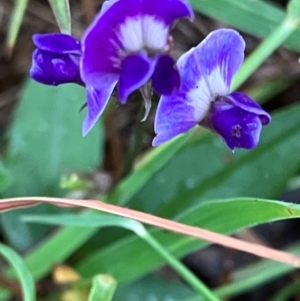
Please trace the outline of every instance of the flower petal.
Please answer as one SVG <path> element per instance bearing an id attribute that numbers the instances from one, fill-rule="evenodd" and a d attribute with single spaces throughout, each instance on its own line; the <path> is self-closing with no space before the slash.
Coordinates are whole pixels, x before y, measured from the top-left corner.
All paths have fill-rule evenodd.
<path id="1" fill-rule="evenodd" d="M 37 81 L 41 83 L 54 86 L 65 83 L 76 83 L 81 84 L 82 82 L 80 77 L 79 68 L 79 56 L 71 54 L 55 54 L 36 49 L 33 54 L 32 59 L 32 65 L 29 73 L 32 78 Z"/>
<path id="2" fill-rule="evenodd" d="M 244 41 L 237 31 L 229 29 L 221 29 L 213 32 L 196 47 L 191 50 L 180 57 L 177 64 L 183 83 L 183 90 L 187 91 L 200 87 L 203 91 L 204 96 L 214 100 L 215 96 L 224 95 L 228 93 L 233 76 L 239 68 L 243 61 L 244 55 L 245 42 Z"/>
<path id="3" fill-rule="evenodd" d="M 175 62 L 169 55 L 160 55 L 157 61 L 152 78 L 152 84 L 157 93 L 164 95 L 169 95 L 175 92 L 179 89 L 181 81 L 179 73 L 176 67 Z"/>
<path id="4" fill-rule="evenodd" d="M 82 132 L 83 136 L 86 136 L 93 127 L 103 112 L 105 108 L 113 90 L 117 82 L 117 78 L 109 83 L 107 82 L 105 86 L 106 88 L 107 89 L 97 90 L 90 86 L 86 86 L 87 96 L 87 106 L 88 110 L 87 114 L 83 123 Z"/>
<path id="5" fill-rule="evenodd" d="M 117 1 L 111 5 L 107 4 L 104 12 L 100 12 L 85 32 L 82 39 L 82 47 L 81 72 L 82 80 L 88 85 L 90 85 L 98 89 L 102 89 L 101 84 L 98 80 L 98 78 L 106 74 L 110 74 L 115 75 L 120 73 L 121 61 L 120 54 L 122 50 L 122 46 L 119 40 L 117 31 L 116 30 L 118 22 L 118 17 L 121 12 L 115 11 L 115 14 L 109 13 L 111 10 L 119 1 Z"/>
<path id="6" fill-rule="evenodd" d="M 182 94 L 177 93 L 170 96 L 162 96 L 159 102 L 156 114 L 155 119 L 154 129 L 157 135 L 154 139 L 152 143 L 153 146 L 156 146 L 169 140 L 179 134 L 186 132 L 193 127 L 198 124 L 199 120 L 199 116 L 205 116 L 207 113 L 207 107 L 201 107 L 201 103 L 197 102 L 196 99 L 189 99 L 186 94 L 182 93 Z"/>
<path id="7" fill-rule="evenodd" d="M 163 2 L 156 0 L 120 0 L 106 3 L 103 9 L 88 28 L 83 37 L 82 77 L 85 83 L 97 87 L 97 77 L 105 73 L 112 73 L 116 74 L 120 72 L 122 58 L 129 53 L 138 52 L 146 48 L 155 51 L 168 49 L 168 40 L 171 23 L 176 19 L 180 17 L 189 16 L 193 15 L 190 5 L 184 0 L 164 0 Z"/>
<path id="8" fill-rule="evenodd" d="M 143 0 L 143 13 L 145 14 L 152 15 L 156 16 L 167 24 L 172 24 L 176 19 L 186 17 L 193 19 L 194 17 L 193 9 L 192 8 L 188 1 L 182 0 L 163 0 L 165 1 L 157 0 Z"/>
<path id="9" fill-rule="evenodd" d="M 154 60 L 148 58 L 146 54 L 142 53 L 137 54 L 128 56 L 124 59 L 122 63 L 118 89 L 120 102 L 124 104 L 130 94 L 134 91 L 139 88 L 148 81 L 153 73 L 155 62 Z"/>
<path id="10" fill-rule="evenodd" d="M 251 149 L 257 146 L 259 141 L 260 133 L 262 128 L 262 124 L 260 119 L 258 115 L 252 112 L 246 111 L 237 106 L 226 103 L 220 101 L 214 103 L 213 109 L 211 113 L 210 122 L 212 129 L 216 131 L 224 140 L 230 149 L 240 148 Z"/>
<path id="11" fill-rule="evenodd" d="M 158 19 L 157 16 L 147 15 L 139 15 L 136 17 L 128 18 L 121 24 L 119 32 L 119 36 L 122 46 L 127 53 L 131 53 L 139 51 L 143 49 L 147 49 L 154 53 L 157 52 L 167 51 L 169 47 L 168 43 L 170 27 L 169 24 L 165 24 L 162 20 Z"/>
<path id="12" fill-rule="evenodd" d="M 76 54 L 80 55 L 81 53 L 81 47 L 80 42 L 70 35 L 58 33 L 50 33 L 48 34 L 37 34 L 33 35 L 32 39 L 35 46 L 41 50 L 53 53 L 60 54 Z"/>
<path id="13" fill-rule="evenodd" d="M 234 92 L 230 94 L 226 96 L 226 97 L 230 99 L 233 104 L 244 110 L 255 114 L 258 115 L 262 123 L 262 125 L 266 125 L 270 123 L 271 121 L 271 116 L 265 111 L 261 108 L 259 104 L 252 99 L 246 95 L 240 92 Z"/>
<path id="14" fill-rule="evenodd" d="M 99 13 L 99 16 L 102 16 L 113 4 L 114 6 L 115 1 L 116 2 L 120 0 L 106 0 L 108 1 L 104 1 L 101 7 L 101 9 Z"/>

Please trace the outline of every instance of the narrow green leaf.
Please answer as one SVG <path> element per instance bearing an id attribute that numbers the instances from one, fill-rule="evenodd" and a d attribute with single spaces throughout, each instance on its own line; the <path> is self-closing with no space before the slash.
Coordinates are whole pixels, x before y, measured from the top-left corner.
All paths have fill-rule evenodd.
<path id="1" fill-rule="evenodd" d="M 271 32 L 269 36 L 264 39 L 260 44 L 246 59 L 244 63 L 237 73 L 233 80 L 231 87 L 232 91 L 234 91 L 240 87 L 265 61 L 270 57 L 273 52 L 279 48 L 288 37 L 297 29 L 297 26 L 292 18 L 285 18 L 278 26 L 278 27 Z"/>
<path id="2" fill-rule="evenodd" d="M 21 257 L 13 250 L 10 248 L 2 244 L 0 244 L 0 254 L 7 260 L 8 260 L 15 270 L 19 280 L 20 280 L 22 287 L 24 301 L 35 301 L 35 291 L 33 278 Z"/>
<path id="3" fill-rule="evenodd" d="M 62 261 L 70 256 L 79 246 L 83 244 L 97 232 L 97 228 L 84 228 L 80 229 L 66 228 L 61 230 L 53 237 L 49 239 L 31 254 L 29 254 L 26 261 L 33 273 L 35 278 L 38 279 L 46 274 L 56 262 Z M 181 136 L 163 146 L 156 148 L 147 155 L 138 166 L 135 176 L 129 178 L 120 184 L 120 187 L 113 191 L 111 199 L 114 202 L 121 203 L 126 202 L 140 189 L 140 185 L 144 185 L 153 173 L 157 171 L 164 166 L 181 147 L 183 147 L 189 135 Z M 135 185 L 130 185 L 141 178 L 142 177 L 143 181 L 139 181 L 139 185 L 135 182 Z M 44 258 L 48 258 L 48 260 L 44 262 Z M 127 194 L 123 197 L 122 192 Z M 68 240 L 68 244 L 63 243 Z M 32 213 L 32 210 L 27 214 Z"/>
<path id="4" fill-rule="evenodd" d="M 260 144 L 256 149 L 250 151 L 238 150 L 232 154 L 221 139 L 212 134 L 196 138 L 179 151 L 162 169 L 151 177 L 147 183 L 130 201 L 130 207 L 147 213 L 157 213 L 164 217 L 174 217 L 192 206 L 205 200 L 244 196 L 248 196 L 264 198 L 277 198 L 279 194 L 283 192 L 289 179 L 296 174 L 300 165 L 300 158 L 295 150 L 300 150 L 300 141 L 296 135 L 300 135 L 300 105 L 295 105 L 278 114 L 273 116 L 272 125 L 263 128 Z"/>
<path id="5" fill-rule="evenodd" d="M 264 128 L 261 145 L 253 152 L 239 151 L 232 155 L 218 138 L 211 135 L 197 136 L 189 142 L 177 153 L 172 158 L 168 164 L 156 172 L 147 183 L 147 187 L 143 188 L 135 197 L 134 207 L 139 208 L 143 211 L 154 212 L 167 216 L 170 209 L 170 216 L 183 212 L 186 207 L 202 202 L 206 199 L 246 195 L 274 198 L 283 191 L 288 180 L 297 173 L 300 158 L 297 151 L 300 147 L 299 139 L 300 129 L 300 105 L 295 105 L 274 116 L 272 126 Z M 46 274 L 50 269 L 53 263 L 65 260 L 69 256 L 81 245 L 85 242 L 96 232 L 96 228 L 65 228 L 48 240 L 27 257 L 26 263 L 37 279 Z M 138 254 L 142 258 L 140 272 L 135 268 L 137 264 L 132 264 L 129 270 L 117 271 L 123 280 L 132 279 L 161 264 L 161 260 L 154 254 L 145 252 L 144 246 L 136 245 L 137 241 L 133 236 L 127 240 L 122 240 L 94 254 L 91 258 L 96 258 L 92 265 L 87 262 L 81 262 L 79 266 L 88 274 L 93 274 L 95 268 L 99 271 L 103 265 L 107 267 L 104 259 L 111 253 L 110 260 L 119 262 L 119 250 L 123 249 L 125 258 L 132 258 L 132 254 Z M 188 238 L 179 239 L 176 235 L 176 240 L 169 244 L 166 238 L 166 245 L 172 253 L 177 250 L 178 254 L 185 254 L 194 248 L 185 244 L 192 241 Z M 219 215 L 212 218 L 218 219 L 225 214 L 219 211 Z M 176 203 L 172 203 L 178 193 L 180 197 Z M 165 236 L 157 236 L 160 241 L 165 241 Z M 240 213 L 227 219 L 235 220 Z M 105 257 L 101 258 L 100 252 L 104 251 Z M 205 227 L 205 223 L 198 225 Z M 197 214 L 202 215 L 203 211 Z M 99 255 L 100 260 L 96 261 Z M 196 242 L 197 247 L 200 242 Z M 58 252 L 54 252 L 57 248 Z"/>
<path id="6" fill-rule="evenodd" d="M 271 201 L 260 199 L 234 199 L 209 201 L 201 204 L 182 214 L 178 221 L 211 230 L 220 233 L 230 234 L 247 227 L 278 220 L 300 217 L 300 205 L 295 205 L 277 201 Z M 165 262 L 159 257 L 141 241 L 134 236 L 130 236 L 120 240 L 110 245 L 99 250 L 81 261 L 77 268 L 82 275 L 89 276 L 94 275 L 98 270 L 111 273 L 121 283 L 132 281 L 150 271 L 159 267 Z M 171 253 L 178 257 L 185 255 L 190 252 L 200 249 L 207 245 L 207 242 L 197 240 L 187 237 L 182 237 L 155 229 L 149 232 L 158 241 L 163 243 L 165 248 Z M 113 264 L 118 261 L 120 249 L 126 261 L 119 261 L 117 265 Z M 135 257 L 130 255 L 135 253 Z M 138 266 L 134 262 L 139 262 Z"/>
<path id="7" fill-rule="evenodd" d="M 100 216 L 87 215 L 79 217 L 75 215 L 51 216 L 26 216 L 24 220 L 42 223 L 60 224 L 78 226 L 90 226 L 94 227 L 103 226 L 119 226 L 130 230 L 134 232 L 150 245 L 153 249 L 158 254 L 191 286 L 194 290 L 207 298 L 207 300 L 215 301 L 219 300 L 194 274 L 169 252 L 147 232 L 142 224 L 136 221 L 117 216 L 100 214 Z"/>
<path id="8" fill-rule="evenodd" d="M 11 16 L 7 34 L 6 43 L 7 50 L 9 54 L 11 53 L 14 47 L 18 34 L 21 25 L 25 12 L 28 2 L 28 0 L 15 0 L 15 3 L 13 11 Z"/>
<path id="9" fill-rule="evenodd" d="M 9 186 L 11 182 L 11 180 L 9 174 L 7 170 L 4 166 L 1 160 L 0 163 L 0 193 L 3 193 Z"/>
<path id="10" fill-rule="evenodd" d="M 244 32 L 251 34 L 260 38 L 267 38 L 279 25 L 285 17 L 285 11 L 269 2 L 259 0 L 253 1 L 220 0 L 190 0 L 191 3 L 194 9 L 210 17 L 214 18 L 234 27 Z M 300 50 L 300 42 L 298 38 L 300 31 L 298 28 L 283 44 L 287 48 L 298 51 Z"/>
<path id="11" fill-rule="evenodd" d="M 142 224 L 134 220 L 101 212 L 97 212 L 87 211 L 86 214 L 78 216 L 77 214 L 54 214 L 26 215 L 22 216 L 22 220 L 26 222 L 43 224 L 76 227 L 94 227 L 98 228 L 105 227 L 121 227 L 128 230 L 135 232 L 139 235 L 144 232 L 144 228 Z"/>
<path id="12" fill-rule="evenodd" d="M 287 9 L 288 17 L 295 22 L 298 27 L 300 24 L 300 1 L 298 0 L 291 0 L 288 2 Z"/>
<path id="13" fill-rule="evenodd" d="M 71 18 L 70 11 L 69 0 L 48 0 L 51 6 L 61 32 L 67 34 L 71 34 Z"/>
<path id="14" fill-rule="evenodd" d="M 56 235 L 45 240 L 45 242 L 40 246 L 32 253 L 27 256 L 25 261 L 34 278 L 39 279 L 47 274 L 53 267 L 58 262 L 62 262 L 72 254 L 89 239 L 93 236 L 98 229 L 96 228 L 66 228 L 61 231 Z"/>
<path id="15" fill-rule="evenodd" d="M 166 277 L 155 274 L 149 274 L 142 278 L 130 283 L 123 285 L 118 286 L 114 297 L 114 301 L 143 301 L 158 300 L 173 301 L 182 300 L 194 295 L 193 291 L 186 285 L 179 280 L 175 279 L 166 279 Z"/>
<path id="16" fill-rule="evenodd" d="M 214 290 L 215 294 L 221 298 L 230 298 L 250 291 L 258 287 L 285 275 L 291 272 L 294 268 L 290 266 L 273 261 L 264 259 L 241 267 L 235 270 L 231 273 L 230 282 Z M 196 295 L 185 285 L 176 281 L 168 281 L 165 279 L 157 279 L 157 275 L 153 275 L 149 274 L 143 278 L 127 284 L 120 285 L 116 292 L 114 300 L 117 301 L 130 301 L 134 298 L 135 301 L 141 301 L 148 300 L 149 296 L 157 297 L 158 300 L 163 300 L 169 298 L 182 301 L 204 301 L 197 295 Z M 283 250 L 285 251 L 300 256 L 300 246 L 299 242 Z"/>
<path id="17" fill-rule="evenodd" d="M 111 301 L 113 297 L 114 293 L 116 289 L 117 283 L 115 279 L 108 275 L 98 275 L 93 278 L 92 287 L 89 296 L 88 301 Z"/>

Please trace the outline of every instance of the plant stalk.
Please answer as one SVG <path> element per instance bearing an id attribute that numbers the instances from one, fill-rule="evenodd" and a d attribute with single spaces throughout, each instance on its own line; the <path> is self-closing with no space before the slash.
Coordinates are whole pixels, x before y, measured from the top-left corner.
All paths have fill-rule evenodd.
<path id="1" fill-rule="evenodd" d="M 220 299 L 199 279 L 183 264 L 178 260 L 163 247 L 154 237 L 150 235 L 150 233 L 145 231 L 144 235 L 140 235 L 154 250 L 164 258 L 166 262 L 168 262 L 173 269 L 193 288 L 203 296 L 205 300 L 214 301 L 220 301 Z"/>

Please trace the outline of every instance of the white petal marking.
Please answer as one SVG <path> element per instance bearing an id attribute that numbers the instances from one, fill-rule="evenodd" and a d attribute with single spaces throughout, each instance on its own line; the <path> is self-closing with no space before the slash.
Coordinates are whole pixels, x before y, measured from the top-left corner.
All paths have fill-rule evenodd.
<path id="1" fill-rule="evenodd" d="M 147 15 L 142 17 L 143 33 L 144 42 L 144 46 L 150 49 L 155 50 L 167 50 L 168 44 L 169 27 L 163 22 L 159 20 L 155 19 L 155 17 L 153 16 Z"/>
<path id="2" fill-rule="evenodd" d="M 168 26 L 163 22 L 150 15 L 142 15 L 134 18 L 130 17 L 126 19 L 124 23 L 120 27 L 120 39 L 123 46 L 127 52 L 134 52 L 139 51 L 145 49 L 157 50 L 161 50 L 165 51 L 167 47 L 169 30 Z"/>
<path id="3" fill-rule="evenodd" d="M 187 94 L 188 99 L 190 99 L 194 108 L 194 115 L 195 119 L 200 121 L 205 117 L 209 110 L 212 102 L 214 101 L 217 96 L 227 95 L 229 90 L 221 75 L 220 69 L 216 68 L 206 77 L 202 76 L 200 80 L 197 83 L 195 88 L 189 90 Z"/>
<path id="4" fill-rule="evenodd" d="M 190 90 L 187 94 L 187 98 L 191 101 L 190 105 L 194 108 L 194 120 L 198 120 L 199 123 L 207 114 L 210 108 L 211 104 L 210 96 L 210 92 L 204 80 L 202 79 L 198 84 L 198 86 Z"/>
<path id="5" fill-rule="evenodd" d="M 220 67 L 218 67 L 212 70 L 212 71 L 209 75 L 205 76 L 205 80 L 208 87 L 210 91 L 210 93 L 213 99 L 214 100 L 216 96 L 224 96 L 228 94 L 229 90 L 230 87 L 228 87 L 224 80 L 221 72 Z"/>
<path id="6" fill-rule="evenodd" d="M 120 39 L 126 51 L 130 52 L 134 52 L 142 49 L 143 47 L 143 36 L 141 22 L 141 18 L 139 17 L 135 17 L 137 18 L 126 18 L 125 22 L 120 26 Z"/>

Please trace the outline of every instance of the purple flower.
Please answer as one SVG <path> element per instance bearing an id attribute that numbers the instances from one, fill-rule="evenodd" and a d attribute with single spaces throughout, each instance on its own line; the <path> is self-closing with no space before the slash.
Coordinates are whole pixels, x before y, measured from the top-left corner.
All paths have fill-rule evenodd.
<path id="1" fill-rule="evenodd" d="M 82 42 L 81 76 L 88 90 L 88 96 L 87 100 L 88 112 L 83 125 L 83 136 L 88 133 L 102 113 L 118 81 L 118 95 L 121 103 L 126 103 L 128 96 L 135 90 L 140 88 L 145 101 L 146 113 L 150 110 L 151 86 L 160 94 L 168 95 L 176 91 L 180 85 L 180 77 L 174 61 L 169 54 L 171 48 L 170 29 L 175 20 L 182 17 L 193 17 L 192 9 L 185 0 L 111 0 L 104 3 L 101 11 L 85 33 Z"/>
<path id="2" fill-rule="evenodd" d="M 58 33 L 52 33 L 50 34 L 35 34 L 33 37 L 33 41 L 37 49 L 34 51 L 32 59 L 32 66 L 30 70 L 30 76 L 37 81 L 41 83 L 54 86 L 65 83 L 73 83 L 82 84 L 79 68 L 79 64 L 81 55 L 81 46 L 79 41 L 69 35 Z"/>
<path id="3" fill-rule="evenodd" d="M 155 119 L 155 131 L 157 135 L 153 141 L 153 147 L 161 144 L 199 124 L 210 128 L 222 137 L 230 149 L 239 148 L 252 149 L 258 144 L 262 126 L 270 123 L 271 117 L 253 100 L 245 94 L 238 92 L 229 93 L 230 85 L 233 77 L 243 62 L 245 43 L 239 33 L 230 29 L 221 29 L 213 32 L 196 47 L 181 56 L 177 63 L 182 83 L 181 88 L 174 94 L 167 96 L 162 96 L 159 103 Z"/>

